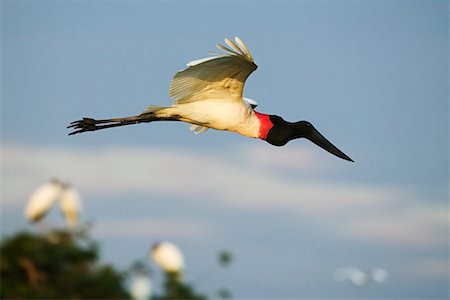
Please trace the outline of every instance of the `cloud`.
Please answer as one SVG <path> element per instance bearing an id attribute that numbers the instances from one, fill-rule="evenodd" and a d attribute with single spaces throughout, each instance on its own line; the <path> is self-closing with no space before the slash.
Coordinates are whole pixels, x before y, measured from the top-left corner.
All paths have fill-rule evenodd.
<path id="1" fill-rule="evenodd" d="M 404 274 L 408 276 L 419 277 L 433 278 L 438 280 L 447 279 L 449 278 L 449 262 L 448 257 L 425 257 L 416 260 L 409 264 L 405 264 L 403 270 Z"/>
<path id="2" fill-rule="evenodd" d="M 238 153 L 222 151 L 203 153 L 182 149 L 150 147 L 127 147 L 117 146 L 101 149 L 82 149 L 15 145 L 9 144 L 3 146 L 2 170 L 3 174 L 2 206 L 22 206 L 35 187 L 52 177 L 57 176 L 75 185 L 83 195 L 104 196 L 126 193 L 158 193 L 172 197 L 193 198 L 204 203 L 219 205 L 225 208 L 255 210 L 266 212 L 277 210 L 297 215 L 321 226 L 327 226 L 339 234 L 368 242 L 411 247 L 443 247 L 448 238 L 448 210 L 446 204 L 428 204 L 413 187 L 364 184 L 347 181 L 324 181 L 301 178 L 291 174 L 287 176 L 280 170 L 274 171 L 270 166 L 286 159 L 276 155 L 270 150 L 253 149 L 246 148 Z M 307 168 L 315 168 L 317 159 L 305 150 L 293 149 L 290 156 L 299 158 L 295 165 L 309 164 Z"/>
<path id="3" fill-rule="evenodd" d="M 276 147 L 268 147 L 264 144 L 256 144 L 253 146 L 240 149 L 239 154 L 246 162 L 254 167 L 268 167 L 281 170 L 293 171 L 306 170 L 312 171 L 310 170 L 324 169 L 325 167 L 320 158 L 321 156 L 318 152 L 312 151 L 304 147 L 296 145 L 291 145 L 280 151 L 280 149 Z"/>
<path id="4" fill-rule="evenodd" d="M 211 224 L 203 224 L 197 221 L 174 219 L 157 219 L 153 218 L 151 219 L 104 219 L 95 226 L 94 233 L 100 236 L 107 236 L 144 239 L 167 238 L 171 239 L 178 238 L 203 238 L 212 234 Z"/>
<path id="5" fill-rule="evenodd" d="M 447 209 L 441 205 L 429 205 L 417 204 L 402 211 L 388 212 L 383 215 L 377 214 L 369 215 L 367 213 L 364 219 L 354 219 L 350 222 L 344 225 L 346 234 L 358 239 L 367 240 L 373 239 L 378 241 L 382 241 L 387 244 L 400 247 L 404 247 L 413 246 L 423 248 L 445 248 L 448 244 L 448 227 L 449 213 Z"/>

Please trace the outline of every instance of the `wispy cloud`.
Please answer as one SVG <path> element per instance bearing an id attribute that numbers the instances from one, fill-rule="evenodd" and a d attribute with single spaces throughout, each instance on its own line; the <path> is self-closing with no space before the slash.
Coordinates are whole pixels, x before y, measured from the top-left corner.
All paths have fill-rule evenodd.
<path id="1" fill-rule="evenodd" d="M 203 224 L 197 221 L 189 220 L 169 219 L 156 219 L 102 219 L 102 221 L 98 223 L 94 229 L 94 233 L 100 236 L 108 236 L 132 238 L 146 239 L 164 239 L 187 238 L 191 239 L 208 237 L 212 232 L 211 224 Z"/>
<path id="2" fill-rule="evenodd" d="M 404 210 L 388 211 L 382 214 L 377 213 L 373 214 L 366 213 L 363 218 L 355 218 L 347 223 L 343 224 L 345 233 L 352 237 L 364 240 L 372 240 L 381 241 L 387 244 L 398 247 L 408 247 L 410 246 L 424 248 L 445 248 L 448 244 L 448 226 L 449 214 L 448 209 L 442 205 L 438 205 L 432 204 L 426 205 L 415 203 L 413 205 L 405 206 Z"/>
<path id="3" fill-rule="evenodd" d="M 449 278 L 449 261 L 448 256 L 443 256 L 439 257 L 429 257 L 421 258 L 417 259 L 409 264 L 405 264 L 402 271 L 407 275 L 415 277 L 424 277 L 436 279 L 440 280 L 442 279 Z"/>
<path id="4" fill-rule="evenodd" d="M 155 192 L 174 197 L 194 197 L 200 201 L 214 201 L 215 205 L 234 208 L 265 211 L 280 210 L 295 214 L 334 229 L 336 233 L 375 243 L 413 247 L 443 247 L 448 238 L 448 210 L 445 204 L 429 204 L 411 187 L 364 184 L 347 181 L 334 182 L 314 180 L 299 180 L 295 177 L 283 176 L 282 172 L 272 172 L 262 163 L 255 167 L 256 163 L 269 161 L 272 156 L 259 149 L 255 151 L 244 149 L 248 153 L 254 153 L 242 159 L 242 154 L 232 153 L 201 153 L 153 147 L 112 147 L 105 149 L 77 149 L 13 145 L 3 145 L 3 158 L 2 163 L 3 175 L 2 206 L 22 206 L 33 189 L 44 181 L 57 176 L 74 184 L 85 195 L 110 195 L 129 192 Z M 291 156 L 299 157 L 298 165 L 309 164 L 309 168 L 315 168 L 314 155 L 304 150 L 293 150 L 302 152 Z M 273 163 L 278 164 L 284 159 L 279 157 Z M 147 230 L 152 230 L 150 225 Z"/>
<path id="5" fill-rule="evenodd" d="M 239 149 L 239 154 L 247 163 L 252 165 L 255 167 L 262 167 L 266 168 L 268 167 L 280 170 L 297 171 L 303 170 L 304 171 L 308 171 L 326 168 L 318 153 L 322 151 L 315 152 L 311 151 L 304 147 L 292 145 L 288 148 L 283 149 L 283 151 L 276 147 L 268 147 L 264 144 L 256 144 L 253 146 Z"/>

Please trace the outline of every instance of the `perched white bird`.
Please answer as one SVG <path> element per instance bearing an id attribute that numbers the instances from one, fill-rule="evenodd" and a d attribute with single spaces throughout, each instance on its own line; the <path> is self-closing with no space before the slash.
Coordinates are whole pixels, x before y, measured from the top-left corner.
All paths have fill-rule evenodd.
<path id="1" fill-rule="evenodd" d="M 69 186 L 65 186 L 60 196 L 59 203 L 59 208 L 65 219 L 67 226 L 72 228 L 78 225 L 79 215 L 82 207 L 79 193 L 73 187 Z"/>
<path id="2" fill-rule="evenodd" d="M 370 271 L 366 272 L 358 268 L 354 267 L 343 267 L 335 271 L 333 276 L 336 281 L 344 281 L 348 280 L 349 281 L 356 286 L 361 287 L 366 285 L 371 282 L 383 283 L 388 280 L 389 274 L 387 270 L 380 268 L 375 268 Z"/>
<path id="3" fill-rule="evenodd" d="M 56 202 L 59 202 L 59 207 L 63 215 L 68 226 L 73 227 L 78 224 L 78 218 L 81 208 L 81 202 L 79 194 L 74 188 L 56 179 L 52 179 L 52 180 L 44 184 L 34 191 L 27 204 L 24 213 L 27 220 L 31 222 L 37 222 L 43 218 Z"/>
<path id="4" fill-rule="evenodd" d="M 291 140 L 299 138 L 306 138 L 327 151 L 341 158 L 350 161 L 354 161 L 342 152 L 317 131 L 310 122 L 304 121 L 291 123 L 284 120 L 279 116 L 260 113 L 255 111 L 256 101 L 243 97 L 243 90 L 246 79 L 257 67 L 249 50 L 242 40 L 236 37 L 234 41 L 225 38 L 226 45 L 217 44 L 218 49 L 224 51 L 213 56 L 189 62 L 187 68 L 175 74 L 169 88 L 169 95 L 173 98 L 174 102 L 172 106 L 166 107 L 151 105 L 141 114 L 129 117 L 99 120 L 88 118 L 72 122 L 68 127 L 75 130 L 68 135 L 126 125 L 159 121 L 180 121 L 190 123 L 191 129 L 196 133 L 204 132 L 209 128 L 234 132 L 244 136 L 262 139 L 275 146 L 282 146 Z"/>
<path id="5" fill-rule="evenodd" d="M 132 279 L 130 286 L 130 293 L 132 297 L 132 299 L 137 300 L 145 300 L 149 299 L 152 291 L 152 285 L 149 277 L 145 275 L 135 275 Z"/>
<path id="6" fill-rule="evenodd" d="M 382 268 L 375 268 L 370 271 L 370 277 L 372 280 L 373 281 L 378 283 L 382 283 L 387 281 L 389 277 L 389 272 L 386 270 Z"/>
<path id="7" fill-rule="evenodd" d="M 54 179 L 37 188 L 32 194 L 25 208 L 24 215 L 28 221 L 34 223 L 40 221 L 44 217 L 54 204 L 59 197 L 63 188 L 61 184 L 58 180 Z"/>
<path id="8" fill-rule="evenodd" d="M 183 256 L 179 248 L 173 244 L 168 242 L 160 242 L 162 243 L 157 243 L 152 247 L 151 252 L 151 257 L 157 265 L 161 267 L 165 272 L 172 273 L 176 273 L 181 274 L 184 267 L 184 261 Z"/>

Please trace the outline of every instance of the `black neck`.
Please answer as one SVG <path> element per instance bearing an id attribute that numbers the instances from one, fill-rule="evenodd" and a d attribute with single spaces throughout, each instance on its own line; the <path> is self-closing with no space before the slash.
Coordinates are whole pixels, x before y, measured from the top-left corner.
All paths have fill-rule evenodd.
<path id="1" fill-rule="evenodd" d="M 293 123 L 285 121 L 281 117 L 271 114 L 270 119 L 273 125 L 267 134 L 266 141 L 275 146 L 282 146 L 293 139 L 302 138 L 306 138 L 314 143 L 318 146 L 336 156 L 349 161 L 354 161 L 341 151 L 330 142 L 318 131 L 314 127 L 309 121 L 301 121 Z"/>
<path id="2" fill-rule="evenodd" d="M 294 123 L 288 122 L 284 120 L 280 117 L 275 115 L 270 115 L 270 119 L 273 124 L 273 126 L 267 134 L 266 141 L 273 145 L 278 146 L 282 146 L 292 139 L 300 137 L 297 127 Z"/>

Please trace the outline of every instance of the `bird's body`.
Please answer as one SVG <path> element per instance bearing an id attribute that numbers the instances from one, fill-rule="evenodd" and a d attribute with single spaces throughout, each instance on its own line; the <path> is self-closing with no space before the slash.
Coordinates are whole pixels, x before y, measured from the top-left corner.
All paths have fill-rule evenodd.
<path id="1" fill-rule="evenodd" d="M 129 289 L 131 295 L 133 300 L 147 300 L 149 299 L 152 292 L 152 285 L 149 277 L 141 274 L 142 275 L 138 275 L 134 276 L 131 282 Z"/>
<path id="2" fill-rule="evenodd" d="M 184 259 L 181 250 L 175 245 L 169 242 L 161 242 L 153 245 L 150 254 L 154 262 L 166 272 L 170 273 L 174 273 L 181 274 L 184 268 Z"/>
<path id="3" fill-rule="evenodd" d="M 348 266 L 350 267 L 345 267 L 335 270 L 334 275 L 334 279 L 337 281 L 350 281 L 354 285 L 359 287 L 363 287 L 372 282 L 379 283 L 383 283 L 387 281 L 389 277 L 389 272 L 382 268 L 375 268 L 369 271 L 364 271 L 356 267 Z"/>
<path id="4" fill-rule="evenodd" d="M 175 102 L 170 107 L 150 106 L 144 112 L 139 115 L 129 117 L 100 120 L 88 118 L 73 122 L 68 126 L 76 130 L 69 134 L 74 134 L 119 126 L 158 121 L 180 121 L 192 124 L 190 129 L 199 134 L 210 128 L 220 130 L 234 132 L 247 137 L 260 138 L 275 146 L 282 146 L 292 139 L 301 138 L 306 138 L 331 153 L 343 159 L 353 161 L 322 136 L 309 122 L 303 121 L 293 123 L 287 122 L 278 116 L 259 113 L 254 110 L 257 104 L 253 100 L 243 97 L 243 90 L 246 79 L 257 67 L 247 47 L 237 36 L 234 42 L 225 38 L 226 47 L 218 43 L 217 47 L 225 52 L 210 57 L 193 61 L 187 64 L 187 68 L 175 74 L 169 89 L 169 94 Z"/>
<path id="5" fill-rule="evenodd" d="M 176 104 L 171 107 L 163 108 L 155 112 L 156 117 L 161 117 L 180 116 L 179 120 L 185 122 L 198 126 L 218 130 L 234 132 L 246 136 L 255 138 L 259 137 L 260 122 L 252 108 L 242 102 L 227 102 L 211 99 L 204 101 L 200 101 L 178 104 Z"/>
<path id="6" fill-rule="evenodd" d="M 37 188 L 32 194 L 26 206 L 24 214 L 27 220 L 33 223 L 40 221 L 47 213 L 53 205 L 58 198 L 62 191 L 62 188 L 58 181 L 52 180 Z"/>
<path id="7" fill-rule="evenodd" d="M 66 187 L 60 197 L 59 204 L 59 208 L 65 219 L 66 223 L 68 227 L 72 228 L 78 225 L 79 215 L 81 208 L 81 202 L 79 193 L 72 187 Z"/>
<path id="8" fill-rule="evenodd" d="M 78 192 L 74 188 L 67 185 L 56 179 L 52 179 L 52 180 L 42 185 L 33 192 L 26 206 L 24 214 L 27 220 L 32 223 L 35 223 L 41 220 L 50 210 L 55 203 L 55 202 L 59 202 L 59 208 L 64 217 L 66 222 L 69 227 L 75 227 L 78 223 L 79 214 L 81 210 L 81 200 Z"/>

